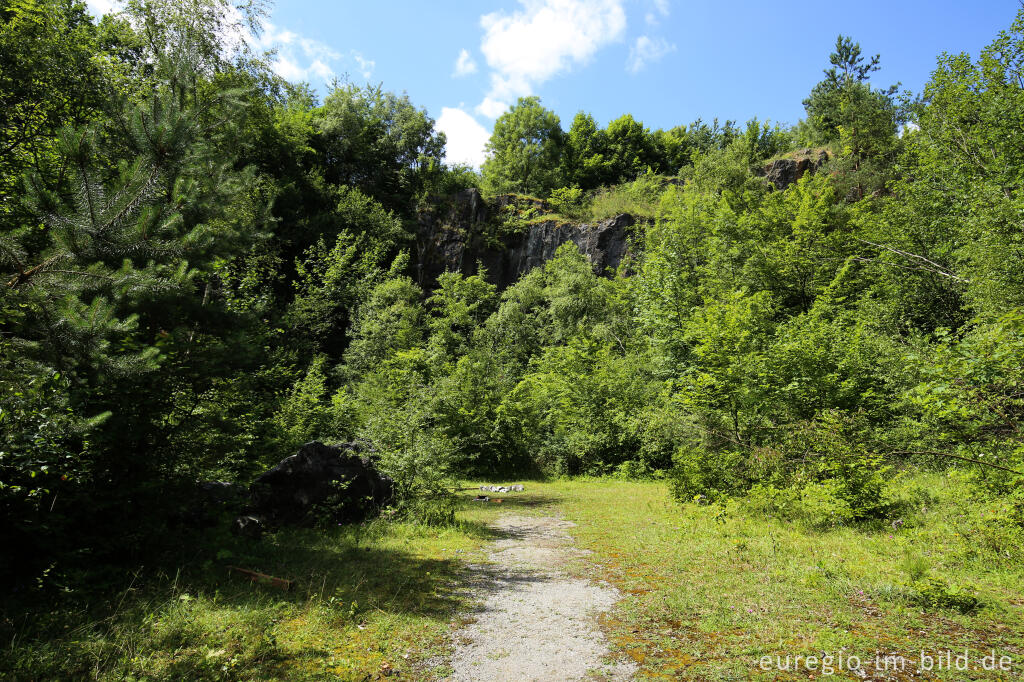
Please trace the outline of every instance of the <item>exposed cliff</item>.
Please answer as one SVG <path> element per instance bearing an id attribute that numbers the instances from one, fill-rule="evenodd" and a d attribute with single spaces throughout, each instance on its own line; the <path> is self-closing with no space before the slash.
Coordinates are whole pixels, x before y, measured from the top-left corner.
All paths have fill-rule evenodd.
<path id="1" fill-rule="evenodd" d="M 830 159 L 827 150 L 807 148 L 794 153 L 792 158 L 782 158 L 770 162 L 762 168 L 765 179 L 772 183 L 777 190 L 783 190 L 800 179 L 805 174 L 814 173 Z"/>
<path id="2" fill-rule="evenodd" d="M 517 216 L 546 212 L 544 202 L 505 195 L 486 201 L 477 189 L 468 189 L 434 203 L 419 214 L 417 231 L 415 273 L 419 284 L 428 289 L 433 287 L 438 277 L 447 270 L 467 275 L 475 274 L 479 263 L 487 270 L 489 279 L 501 290 L 516 282 L 522 275 L 553 257 L 558 247 L 571 241 L 588 257 L 596 274 L 603 274 L 618 267 L 632 251 L 634 217 L 624 214 L 590 224 L 579 224 L 558 220 L 527 220 Z"/>

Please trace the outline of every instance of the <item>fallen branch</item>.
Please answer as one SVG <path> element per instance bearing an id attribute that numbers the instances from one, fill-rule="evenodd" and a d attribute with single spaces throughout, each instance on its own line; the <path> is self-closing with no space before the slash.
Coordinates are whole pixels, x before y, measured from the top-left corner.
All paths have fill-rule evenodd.
<path id="1" fill-rule="evenodd" d="M 252 582 L 264 585 L 268 585 L 285 591 L 289 591 L 293 585 L 293 581 L 275 577 L 265 574 L 234 566 L 228 566 L 229 570 L 249 578 Z"/>
<path id="2" fill-rule="evenodd" d="M 951 272 L 944 267 L 933 261 L 920 255 L 898 249 L 887 245 L 881 244 L 858 238 L 857 241 L 901 256 L 908 259 L 914 259 L 927 265 L 909 269 L 922 270 L 934 273 L 954 280 L 966 284 L 970 284 L 970 280 L 959 276 Z M 876 259 L 866 259 L 861 256 L 856 259 L 866 262 L 874 261 Z"/>
<path id="3" fill-rule="evenodd" d="M 939 451 L 895 451 L 887 454 L 896 455 L 928 455 L 944 457 L 997 469 L 1018 475 L 1024 476 L 1024 472 L 1022 472 L 992 463 Z"/>

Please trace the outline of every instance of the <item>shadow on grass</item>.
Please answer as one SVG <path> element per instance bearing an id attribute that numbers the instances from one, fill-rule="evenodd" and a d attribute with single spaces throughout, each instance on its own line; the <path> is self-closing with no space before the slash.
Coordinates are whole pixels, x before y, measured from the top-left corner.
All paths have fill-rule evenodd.
<path id="1" fill-rule="evenodd" d="M 222 577 L 209 586 L 217 591 L 222 599 L 243 601 L 255 594 L 277 594 L 282 601 L 304 602 L 310 598 L 360 604 L 360 610 L 371 609 L 391 613 L 413 613 L 439 618 L 448 616 L 459 604 L 443 588 L 444 582 L 459 571 L 459 560 L 424 558 L 402 550 L 376 546 L 375 538 L 360 535 L 348 527 L 335 532 L 300 529 L 288 529 L 257 543 L 243 544 L 227 563 L 293 581 L 292 590 L 280 593 L 266 586 L 253 584 L 241 576 L 231 574 L 225 565 L 219 568 Z"/>
<path id="2" fill-rule="evenodd" d="M 378 636 L 373 622 L 382 622 L 384 631 L 417 632 L 428 622 L 441 626 L 467 605 L 467 587 L 480 583 L 538 579 L 528 575 L 513 577 L 481 574 L 454 554 L 442 552 L 450 529 L 437 529 L 380 521 L 325 529 L 285 528 L 256 542 L 229 534 L 224 523 L 217 529 L 178 538 L 172 551 L 107 588 L 0 604 L 0 641 L 7 645 L 0 655 L 0 679 L 125 678 L 155 665 L 161 669 L 152 679 L 217 679 L 227 659 L 237 661 L 238 669 L 259 677 L 279 666 L 287 667 L 287 679 L 306 679 L 291 666 L 326 662 L 334 657 L 332 646 L 325 647 L 318 633 L 343 629 L 348 646 L 385 655 L 381 646 L 405 646 L 361 641 Z M 537 493 L 488 494 L 502 504 L 471 502 L 482 491 L 466 491 L 459 495 L 459 509 L 468 510 L 484 505 L 497 514 L 542 509 L 560 502 L 559 496 Z M 466 536 L 486 542 L 509 536 L 479 519 L 462 519 L 452 537 Z M 227 567 L 234 566 L 291 581 L 288 592 L 253 582 Z M 284 647 L 275 644 L 284 627 L 292 644 Z M 302 632 L 290 632 L 291 620 Z"/>
<path id="3" fill-rule="evenodd" d="M 121 679 L 151 665 L 149 656 L 161 660 L 161 672 L 152 679 L 220 679 L 226 659 L 263 680 L 267 668 L 330 657 L 315 631 L 319 624 L 331 630 L 384 617 L 443 623 L 464 605 L 463 597 L 449 586 L 467 573 L 459 559 L 422 557 L 423 543 L 437 542 L 429 535 L 395 532 L 383 524 L 322 530 L 289 528 L 254 542 L 217 530 L 180 549 L 180 555 L 164 557 L 163 569 L 139 569 L 126 589 L 2 604 L 0 634 L 5 647 L 0 653 L 0 679 Z M 291 619 L 301 623 L 300 643 L 289 652 L 278 646 L 275 632 L 280 624 Z M 231 565 L 292 581 L 291 590 L 284 591 L 253 582 L 227 567 Z M 300 680 L 294 670 L 285 677 Z"/>

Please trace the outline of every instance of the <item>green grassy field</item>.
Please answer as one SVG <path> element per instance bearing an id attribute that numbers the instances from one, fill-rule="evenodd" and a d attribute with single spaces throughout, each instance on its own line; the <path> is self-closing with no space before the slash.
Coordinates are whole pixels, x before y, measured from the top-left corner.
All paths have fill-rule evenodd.
<path id="1" fill-rule="evenodd" d="M 251 680 L 370 680 L 395 670 L 408 671 L 433 654 L 442 653 L 449 624 L 464 604 L 453 596 L 452 585 L 458 578 L 464 557 L 472 557 L 491 536 L 480 524 L 467 521 L 442 529 L 380 520 L 369 524 L 324 531 L 289 529 L 252 544 L 224 534 L 218 559 L 174 575 L 144 568 L 131 588 L 107 601 L 74 594 L 55 602 L 48 613 L 37 612 L 5 624 L 12 633 L 0 658 L 0 679 Z M 289 592 L 253 583 L 227 569 L 230 564 L 295 581 Z M 95 605 L 92 613 L 81 612 L 82 602 Z"/>
<path id="2" fill-rule="evenodd" d="M 858 656 L 869 679 L 1016 679 L 1024 674 L 1024 566 L 984 543 L 985 515 L 997 511 L 973 507 L 959 496 L 956 481 L 932 474 L 911 479 L 903 487 L 930 491 L 920 504 L 891 525 L 814 531 L 790 522 L 754 515 L 738 504 L 720 507 L 675 504 L 663 483 L 601 479 L 528 483 L 526 492 L 506 495 L 501 504 L 472 504 L 464 491 L 456 526 L 442 529 L 384 521 L 326 531 L 285 531 L 253 544 L 225 536 L 219 560 L 172 575 L 144 568 L 131 588 L 89 614 L 80 612 L 83 595 L 56 601 L 50 611 L 4 624 L 11 634 L 0 667 L 9 679 L 71 678 L 256 680 L 381 679 L 397 671 L 408 680 L 443 676 L 447 634 L 466 605 L 455 589 L 467 561 L 479 561 L 493 535 L 486 522 L 506 512 L 562 516 L 579 524 L 572 532 L 580 546 L 594 552 L 569 570 L 617 585 L 624 597 L 601 624 L 617 652 L 640 665 L 640 679 L 809 679 L 829 676 L 822 661 L 801 660 L 800 670 L 779 671 L 777 658 L 832 655 L 835 677 L 848 677 L 849 657 Z M 922 653 L 964 655 L 977 667 L 989 652 L 1012 659 L 1009 671 L 916 671 Z M 228 573 L 228 563 L 296 581 L 290 593 L 250 583 Z M 961 598 L 929 603 L 912 586 L 926 585 Z M 888 671 L 876 671 L 875 655 L 889 656 Z M 773 657 L 767 671 L 761 668 L 763 656 Z"/>
<path id="3" fill-rule="evenodd" d="M 609 580 L 626 594 L 615 613 L 602 624 L 617 647 L 641 665 L 641 677 L 703 680 L 754 679 L 806 679 L 823 676 L 822 661 L 789 673 L 778 669 L 777 657 L 833 655 L 834 676 L 840 677 L 839 657 L 859 656 L 870 679 L 920 679 L 916 672 L 922 653 L 968 652 L 973 666 L 992 650 L 1012 658 L 1011 671 L 937 671 L 922 676 L 943 679 L 1009 679 L 1024 675 L 1024 566 L 979 549 L 969 530 L 991 510 L 967 509 L 939 476 L 915 480 L 932 491 L 935 498 L 893 528 L 862 530 L 846 528 L 817 533 L 783 521 L 753 517 L 739 506 L 714 508 L 674 504 L 662 484 L 611 481 L 561 482 L 536 488 L 578 525 L 575 533 L 581 546 L 592 550 L 600 571 L 580 566 L 579 571 Z M 922 606 L 907 585 L 917 578 L 929 577 L 968 591 L 972 585 L 982 606 L 964 614 L 955 608 Z M 768 672 L 760 669 L 763 656 L 773 657 Z"/>

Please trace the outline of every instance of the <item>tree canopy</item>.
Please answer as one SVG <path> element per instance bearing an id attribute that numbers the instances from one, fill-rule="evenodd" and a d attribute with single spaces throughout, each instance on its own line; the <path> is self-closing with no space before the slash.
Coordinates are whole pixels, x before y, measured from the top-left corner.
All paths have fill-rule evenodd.
<path id="1" fill-rule="evenodd" d="M 870 82 L 882 63 L 841 34 L 797 126 L 701 119 L 654 131 L 628 112 L 602 126 L 589 113 L 578 112 L 567 130 L 538 97 L 523 97 L 496 120 L 481 173 L 444 163 L 446 139 L 425 109 L 383 87 L 338 82 L 323 96 L 274 76 L 265 55 L 223 43 L 225 26 L 258 26 L 259 15 L 216 0 L 135 2 L 97 23 L 73 0 L 16 0 L 0 8 L 0 424 L 0 542 L 30 550 L 0 562 L 5 581 L 25 593 L 75 584 L 97 566 L 155 562 L 190 544 L 176 504 L 202 480 L 248 481 L 307 440 L 368 440 L 373 463 L 394 479 L 399 496 L 389 514 L 406 519 L 451 519 L 451 490 L 462 476 L 584 475 L 667 477 L 677 498 L 706 504 L 744 495 L 817 527 L 885 521 L 894 504 L 889 467 L 963 468 L 974 496 L 1012 508 L 1000 531 L 1020 540 L 1024 457 L 1019 368 L 1024 365 L 1024 272 L 1020 224 L 1024 170 L 1024 12 L 978 56 L 942 55 L 921 97 L 900 99 Z M 616 271 L 597 272 L 595 223 L 621 215 L 622 259 Z M 496 282 L 487 268 L 513 259 L 538 264 L 515 282 Z M 468 261 L 429 280 L 419 276 L 437 255 Z M 794 170 L 785 183 L 764 177 L 780 167 Z"/>

